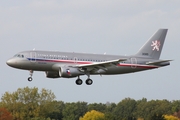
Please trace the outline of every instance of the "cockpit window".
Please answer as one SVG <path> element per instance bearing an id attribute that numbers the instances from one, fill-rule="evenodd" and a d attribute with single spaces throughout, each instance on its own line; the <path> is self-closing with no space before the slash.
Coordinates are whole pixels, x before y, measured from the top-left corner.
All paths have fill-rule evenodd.
<path id="1" fill-rule="evenodd" d="M 16 55 L 13 56 L 16 57 L 17 57 L 17 53 Z"/>
<path id="2" fill-rule="evenodd" d="M 14 57 L 24 58 L 24 55 L 19 54 L 15 54 L 17 55 L 14 55 Z"/>

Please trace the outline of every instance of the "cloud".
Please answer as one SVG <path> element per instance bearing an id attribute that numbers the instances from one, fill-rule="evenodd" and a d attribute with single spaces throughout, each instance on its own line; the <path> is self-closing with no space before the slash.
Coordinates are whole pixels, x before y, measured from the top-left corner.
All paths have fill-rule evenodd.
<path id="1" fill-rule="evenodd" d="M 110 1 L 106 0 L 94 0 L 90 1 L 78 0 L 71 1 L 73 0 L 51 1 L 46 0 L 34 1 L 29 2 L 25 2 L 14 5 L 12 4 L 7 7 L 0 7 L 0 13 L 3 19 L 0 20 L 0 26 L 1 24 L 0 33 L 1 36 L 9 36 L 9 34 L 15 37 L 20 34 L 25 37 L 28 35 L 31 36 L 38 37 L 36 36 L 49 35 L 49 36 L 60 35 L 65 37 L 72 36 L 78 36 L 82 35 L 91 36 L 91 34 L 95 38 L 99 36 L 104 36 L 104 39 L 108 38 L 108 39 L 112 38 L 117 39 L 121 32 L 121 36 L 124 37 L 130 34 L 133 36 L 138 33 L 137 29 L 140 31 L 145 29 L 149 32 L 153 31 L 159 28 L 165 28 L 163 27 L 171 28 L 175 28 L 174 22 L 179 25 L 179 7 L 171 7 L 176 5 L 175 3 L 171 4 L 171 2 L 166 1 L 162 0 L 158 1 L 152 0 L 153 1 L 133 0 L 123 1 L 115 0 Z M 178 4 L 180 1 L 173 1 Z M 112 37 L 116 35 L 118 37 Z"/>

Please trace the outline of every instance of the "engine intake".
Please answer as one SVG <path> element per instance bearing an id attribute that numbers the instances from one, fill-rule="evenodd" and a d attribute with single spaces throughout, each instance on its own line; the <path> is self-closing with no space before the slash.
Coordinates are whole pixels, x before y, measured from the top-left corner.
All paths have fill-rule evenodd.
<path id="1" fill-rule="evenodd" d="M 49 78 L 59 78 L 60 77 L 58 71 L 46 71 L 45 74 L 46 72 L 46 77 Z"/>

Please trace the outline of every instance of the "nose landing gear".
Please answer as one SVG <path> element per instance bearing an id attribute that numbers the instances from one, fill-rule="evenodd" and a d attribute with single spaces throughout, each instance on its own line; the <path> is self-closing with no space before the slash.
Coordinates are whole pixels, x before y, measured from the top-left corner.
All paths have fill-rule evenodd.
<path id="1" fill-rule="evenodd" d="M 28 77 L 28 81 L 32 82 L 31 81 L 33 80 L 32 77 Z"/>
<path id="2" fill-rule="evenodd" d="M 33 71 L 31 69 L 29 74 L 30 76 L 29 78 L 28 76 L 28 81 L 31 82 L 33 80 L 32 75 L 33 75 Z"/>

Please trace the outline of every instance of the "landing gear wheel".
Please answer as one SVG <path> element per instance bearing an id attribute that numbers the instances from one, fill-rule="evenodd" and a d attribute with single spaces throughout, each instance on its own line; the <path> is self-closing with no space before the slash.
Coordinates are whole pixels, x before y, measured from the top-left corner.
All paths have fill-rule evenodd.
<path id="1" fill-rule="evenodd" d="M 32 81 L 33 80 L 31 76 L 30 78 L 29 76 L 28 81 Z"/>
<path id="2" fill-rule="evenodd" d="M 90 79 L 87 79 L 86 82 L 87 85 L 90 85 L 94 82 Z"/>
<path id="3" fill-rule="evenodd" d="M 80 85 L 84 82 L 80 79 L 77 79 L 76 82 L 77 85 Z"/>

